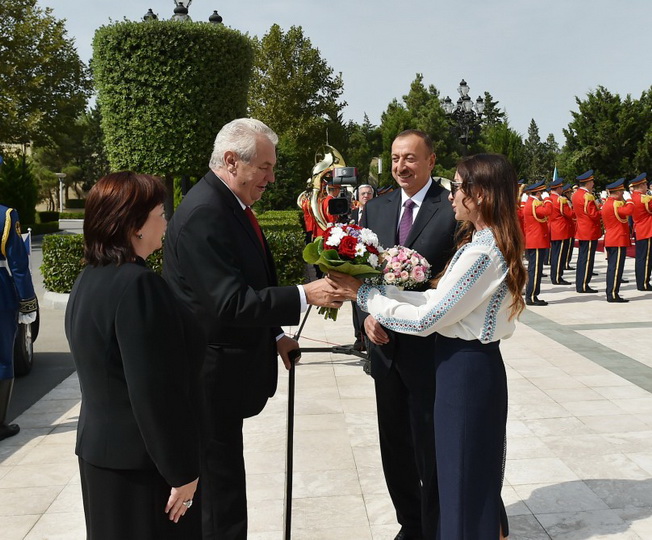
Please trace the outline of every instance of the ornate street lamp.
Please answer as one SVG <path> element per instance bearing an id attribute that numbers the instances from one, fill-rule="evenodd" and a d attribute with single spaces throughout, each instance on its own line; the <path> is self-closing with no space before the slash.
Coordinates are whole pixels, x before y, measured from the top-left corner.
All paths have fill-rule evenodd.
<path id="1" fill-rule="evenodd" d="M 451 117 L 455 123 L 454 130 L 458 133 L 460 141 L 464 147 L 464 153 L 466 154 L 469 144 L 474 136 L 472 132 L 478 125 L 482 118 L 485 106 L 484 100 L 479 96 L 474 104 L 469 94 L 470 88 L 463 78 L 457 90 L 460 96 L 455 105 L 448 95 L 442 102 L 442 106 L 447 115 Z"/>
<path id="2" fill-rule="evenodd" d="M 155 14 L 154 14 L 152 9 L 150 8 L 147 13 L 143 16 L 143 20 L 146 21 L 158 20 L 158 16 Z"/>
<path id="3" fill-rule="evenodd" d="M 184 21 L 190 20 L 188 13 L 188 9 L 193 1 L 191 0 L 174 0 L 175 6 L 173 20 Z"/>
<path id="4" fill-rule="evenodd" d="M 223 20 L 223 19 L 215 9 L 213 13 L 209 18 L 209 22 L 213 24 L 221 24 Z"/>

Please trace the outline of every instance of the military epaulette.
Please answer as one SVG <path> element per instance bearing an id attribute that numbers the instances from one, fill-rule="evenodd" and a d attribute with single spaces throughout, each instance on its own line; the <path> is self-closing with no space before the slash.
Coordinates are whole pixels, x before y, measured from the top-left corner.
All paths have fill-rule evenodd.
<path id="1" fill-rule="evenodd" d="M 6 212 L 5 219 L 4 227 L 0 243 L 0 251 L 6 259 L 6 246 L 11 229 L 11 216 L 12 208 L 8 208 Z"/>
<path id="2" fill-rule="evenodd" d="M 641 202 L 644 204 L 648 204 L 651 200 L 652 202 L 652 196 L 650 195 L 641 195 Z"/>
<path id="3" fill-rule="evenodd" d="M 595 196 L 592 194 L 587 192 L 587 193 L 584 194 L 584 197 L 585 201 L 593 201 L 595 200 Z"/>

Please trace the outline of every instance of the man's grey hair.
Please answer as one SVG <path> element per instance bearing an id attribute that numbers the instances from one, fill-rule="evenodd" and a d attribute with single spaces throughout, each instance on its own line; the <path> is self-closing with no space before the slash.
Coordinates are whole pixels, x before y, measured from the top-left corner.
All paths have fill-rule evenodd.
<path id="1" fill-rule="evenodd" d="M 256 145 L 258 136 L 262 135 L 268 138 L 275 147 L 278 143 L 278 136 L 274 131 L 262 122 L 256 119 L 250 118 L 240 118 L 232 121 L 223 126 L 217 135 L 215 140 L 214 147 L 209 164 L 209 169 L 217 169 L 225 167 L 224 156 L 225 152 L 230 151 L 234 152 L 241 159 L 246 163 L 251 162 L 256 156 Z"/>

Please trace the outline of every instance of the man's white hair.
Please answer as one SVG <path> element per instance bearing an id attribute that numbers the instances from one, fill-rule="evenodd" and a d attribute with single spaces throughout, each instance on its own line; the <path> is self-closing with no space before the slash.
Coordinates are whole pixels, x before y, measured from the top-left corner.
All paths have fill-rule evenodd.
<path id="1" fill-rule="evenodd" d="M 278 143 L 278 137 L 274 131 L 262 122 L 256 119 L 250 118 L 240 118 L 232 121 L 223 126 L 217 135 L 215 140 L 214 147 L 209 164 L 209 169 L 217 169 L 225 167 L 224 156 L 225 152 L 230 151 L 234 152 L 241 159 L 247 164 L 256 157 L 256 148 L 257 138 L 261 135 L 267 137 L 275 147 Z"/>

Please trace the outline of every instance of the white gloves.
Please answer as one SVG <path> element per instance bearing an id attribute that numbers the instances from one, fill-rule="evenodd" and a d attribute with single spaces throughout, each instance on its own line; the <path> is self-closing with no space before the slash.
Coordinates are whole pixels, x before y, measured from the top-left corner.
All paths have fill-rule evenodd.
<path id="1" fill-rule="evenodd" d="M 629 191 L 625 190 L 623 193 L 623 198 L 626 202 L 627 201 L 631 200 L 631 194 Z"/>
<path id="2" fill-rule="evenodd" d="M 600 197 L 603 201 L 607 199 L 608 195 L 606 191 L 602 191 L 600 194 Z"/>
<path id="3" fill-rule="evenodd" d="M 548 199 L 550 196 L 548 192 L 547 191 L 543 191 L 541 195 L 542 200 Z"/>
<path id="4" fill-rule="evenodd" d="M 37 314 L 35 310 L 34 312 L 26 313 L 19 313 L 18 320 L 19 324 L 30 324 L 36 321 Z"/>
<path id="5" fill-rule="evenodd" d="M 521 203 L 525 203 L 527 200 L 529 196 L 528 195 L 524 193 L 523 195 L 522 193 L 521 200 L 520 198 L 521 202 Z"/>

